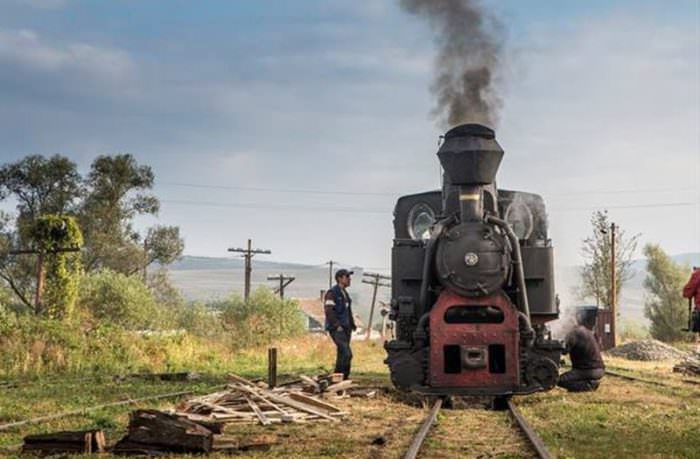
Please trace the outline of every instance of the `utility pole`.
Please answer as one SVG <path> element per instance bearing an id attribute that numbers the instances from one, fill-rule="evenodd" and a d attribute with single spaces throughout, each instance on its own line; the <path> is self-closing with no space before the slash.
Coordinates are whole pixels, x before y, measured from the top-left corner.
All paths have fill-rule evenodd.
<path id="1" fill-rule="evenodd" d="M 252 249 L 252 243 L 251 239 L 247 239 L 247 249 L 239 248 L 229 248 L 228 251 L 233 252 L 242 253 L 242 256 L 245 260 L 245 269 L 244 292 L 244 301 L 248 301 L 250 295 L 250 291 L 252 267 L 251 261 L 253 256 L 257 254 L 271 254 L 271 250 L 256 249 Z"/>
<path id="2" fill-rule="evenodd" d="M 611 319 L 611 324 L 612 346 L 616 347 L 616 319 L 617 309 L 616 305 L 617 301 L 616 286 L 617 286 L 616 277 L 616 227 L 615 223 L 611 223 L 611 230 L 611 286 L 610 305 L 612 318 Z"/>
<path id="3" fill-rule="evenodd" d="M 330 260 L 324 264 L 329 265 L 329 270 L 328 287 L 329 291 L 332 288 L 333 284 L 333 266 L 338 262 L 332 261 L 334 260 Z"/>
<path id="4" fill-rule="evenodd" d="M 33 254 L 38 255 L 37 259 L 36 276 L 36 288 L 34 304 L 35 311 L 37 314 L 41 312 L 41 301 L 45 280 L 44 262 L 46 254 L 54 254 L 70 252 L 80 252 L 80 247 L 69 247 L 65 248 L 58 248 L 50 250 L 24 249 L 8 251 L 8 255 L 24 255 Z"/>
<path id="5" fill-rule="evenodd" d="M 279 281 L 279 287 L 273 291 L 280 294 L 280 299 L 284 300 L 284 290 L 289 284 L 295 280 L 295 277 L 291 276 L 286 276 L 282 273 L 278 274 L 280 275 L 274 276 L 268 276 L 266 280 L 275 281 Z"/>
<path id="6" fill-rule="evenodd" d="M 371 334 L 373 315 L 376 301 L 377 293 L 379 287 L 390 287 L 390 284 L 379 282 L 382 280 L 390 280 L 391 278 L 387 276 L 379 274 L 374 273 L 364 272 L 362 277 L 366 277 L 366 279 L 362 278 L 362 282 L 373 286 L 373 294 L 368 323 L 367 327 L 366 340 L 369 340 Z"/>

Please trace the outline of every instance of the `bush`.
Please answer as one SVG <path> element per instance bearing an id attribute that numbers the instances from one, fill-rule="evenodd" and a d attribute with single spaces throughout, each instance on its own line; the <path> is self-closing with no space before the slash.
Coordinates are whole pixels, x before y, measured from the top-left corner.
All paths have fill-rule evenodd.
<path id="1" fill-rule="evenodd" d="M 231 333 L 234 345 L 238 347 L 247 347 L 266 344 L 275 339 L 297 336 L 306 332 L 303 317 L 295 300 L 282 300 L 268 288 L 262 287 L 254 291 L 247 303 L 237 295 L 231 298 L 226 302 L 222 315 L 223 327 Z"/>
<path id="2" fill-rule="evenodd" d="M 197 303 L 189 305 L 183 305 L 177 308 L 176 313 L 176 317 L 177 327 L 186 330 L 195 336 L 206 337 L 219 337 L 224 330 L 222 326 L 220 311 L 214 310 L 202 304 Z"/>
<path id="3" fill-rule="evenodd" d="M 100 322 L 119 326 L 130 330 L 160 328 L 166 320 L 166 315 L 162 309 L 157 303 L 152 293 L 144 284 L 141 279 L 134 276 L 129 276 L 109 270 L 102 270 L 84 277 L 80 287 L 79 302 L 80 306 Z"/>

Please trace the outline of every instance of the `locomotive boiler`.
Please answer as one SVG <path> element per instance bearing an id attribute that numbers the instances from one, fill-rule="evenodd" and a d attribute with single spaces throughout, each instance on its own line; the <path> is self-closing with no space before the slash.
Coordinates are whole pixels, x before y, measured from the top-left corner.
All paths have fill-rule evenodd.
<path id="1" fill-rule="evenodd" d="M 551 389 L 556 385 L 563 342 L 552 339 L 546 324 L 559 317 L 558 300 L 554 292 L 553 271 L 553 248 L 547 233 L 547 217 L 543 199 L 535 194 L 496 188 L 495 177 L 504 153 L 490 128 L 476 124 L 464 124 L 447 131 L 437 154 L 444 172 L 442 189 L 399 197 L 394 212 L 394 240 L 392 252 L 392 294 L 390 318 L 395 321 L 395 338 L 385 344 L 392 382 L 397 388 L 435 395 L 478 395 L 505 396 Z"/>

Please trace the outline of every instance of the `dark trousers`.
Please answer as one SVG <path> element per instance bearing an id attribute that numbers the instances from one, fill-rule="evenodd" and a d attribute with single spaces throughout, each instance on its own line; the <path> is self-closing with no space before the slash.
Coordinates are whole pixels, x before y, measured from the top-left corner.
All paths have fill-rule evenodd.
<path id="1" fill-rule="evenodd" d="M 604 374 L 604 369 L 577 369 L 575 368 L 560 375 L 559 380 L 557 385 L 571 392 L 577 392 L 594 391 L 599 387 L 600 381 Z"/>
<path id="2" fill-rule="evenodd" d="M 344 375 L 344 379 L 348 379 L 351 369 L 352 351 L 350 347 L 350 339 L 351 331 L 342 330 L 340 331 L 331 331 L 330 335 L 337 348 L 337 352 L 335 368 L 335 373 L 341 373 Z"/>

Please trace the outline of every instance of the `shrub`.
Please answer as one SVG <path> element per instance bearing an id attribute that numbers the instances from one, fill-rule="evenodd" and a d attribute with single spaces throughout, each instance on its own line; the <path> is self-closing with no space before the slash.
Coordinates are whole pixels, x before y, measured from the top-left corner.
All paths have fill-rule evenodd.
<path id="1" fill-rule="evenodd" d="M 234 345 L 238 347 L 246 347 L 260 345 L 268 343 L 275 339 L 296 336 L 305 333 L 304 321 L 297 302 L 289 299 L 282 300 L 269 289 L 264 287 L 260 287 L 254 291 L 247 303 L 238 296 L 232 296 L 225 305 L 222 315 L 223 327 L 231 333 Z"/>
<path id="2" fill-rule="evenodd" d="M 176 313 L 176 317 L 177 327 L 183 329 L 196 336 L 205 337 L 215 337 L 220 336 L 223 330 L 220 312 L 209 308 L 202 304 L 196 303 L 189 305 L 183 305 L 177 308 Z"/>
<path id="3" fill-rule="evenodd" d="M 156 302 L 151 291 L 144 284 L 141 279 L 134 276 L 129 276 L 109 270 L 102 270 L 84 277 L 80 290 L 79 301 L 81 307 L 90 312 L 93 317 L 101 322 L 116 325 L 130 330 L 140 329 L 157 328 L 165 323 L 165 313 Z"/>

